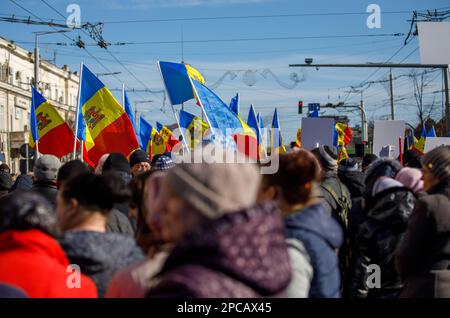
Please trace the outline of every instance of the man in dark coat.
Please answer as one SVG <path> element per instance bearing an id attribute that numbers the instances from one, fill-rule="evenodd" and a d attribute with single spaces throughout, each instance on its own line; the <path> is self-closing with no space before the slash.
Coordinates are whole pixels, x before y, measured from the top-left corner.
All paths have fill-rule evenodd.
<path id="1" fill-rule="evenodd" d="M 30 191 L 39 195 L 40 195 L 49 201 L 54 208 L 56 205 L 56 199 L 58 191 L 56 181 L 57 177 L 57 173 L 61 165 L 60 160 L 56 156 L 47 154 L 43 155 L 36 160 L 33 171 L 34 173 L 34 178 L 32 187 Z"/>
<path id="2" fill-rule="evenodd" d="M 418 200 L 410 218 L 405 236 L 396 252 L 396 267 L 405 285 L 401 296 L 409 298 L 423 297 L 430 298 L 450 297 L 450 146 L 441 146 L 430 151 L 422 157 L 424 188 L 428 195 L 421 196 Z"/>

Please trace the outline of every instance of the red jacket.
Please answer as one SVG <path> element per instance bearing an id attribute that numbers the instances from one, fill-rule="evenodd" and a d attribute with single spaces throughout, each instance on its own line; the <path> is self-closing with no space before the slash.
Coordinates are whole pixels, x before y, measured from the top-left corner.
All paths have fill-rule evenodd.
<path id="1" fill-rule="evenodd" d="M 72 286 L 76 280 L 72 270 L 67 270 L 69 262 L 63 250 L 55 239 L 41 231 L 36 229 L 22 231 L 16 230 L 11 230 L 0 233 L 0 282 L 6 283 L 23 289 L 29 297 L 34 297 L 45 298 L 49 297 L 64 298 L 88 298 L 97 297 L 97 291 L 95 285 L 91 279 L 83 275 L 79 276 L 80 288 L 70 288 L 68 285 Z"/>

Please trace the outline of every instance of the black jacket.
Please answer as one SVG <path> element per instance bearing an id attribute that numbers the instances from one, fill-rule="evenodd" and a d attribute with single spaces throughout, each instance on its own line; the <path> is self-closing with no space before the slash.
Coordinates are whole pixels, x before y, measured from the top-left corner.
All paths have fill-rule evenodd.
<path id="1" fill-rule="evenodd" d="M 359 227 L 359 231 L 355 240 L 355 245 L 353 249 L 354 257 L 354 266 L 351 277 L 350 293 L 350 297 L 355 298 L 371 297 L 376 298 L 389 298 L 398 297 L 402 289 L 402 285 L 398 274 L 395 268 L 393 255 L 407 227 L 408 218 L 413 210 L 416 198 L 409 188 L 401 187 L 395 187 L 381 192 L 374 196 L 371 205 L 366 206 L 366 219 Z M 370 275 L 374 273 L 374 270 L 367 267 L 372 264 L 379 266 L 380 272 L 380 288 L 369 288 L 366 283 Z M 375 280 L 370 277 L 371 282 Z"/>
<path id="2" fill-rule="evenodd" d="M 43 181 L 34 181 L 31 189 L 29 190 L 32 192 L 40 195 L 48 200 L 55 209 L 56 206 L 56 200 L 57 194 L 58 192 L 57 187 L 55 182 Z"/>
<path id="3" fill-rule="evenodd" d="M 90 231 L 70 231 L 65 233 L 60 240 L 60 244 L 66 253 L 71 263 L 80 266 L 81 272 L 92 278 L 96 285 L 98 290 L 99 297 L 103 297 L 110 280 L 115 272 L 131 264 L 144 258 L 143 252 L 136 244 L 133 238 L 119 234 L 113 233 L 105 233 Z"/>
<path id="4" fill-rule="evenodd" d="M 350 193 L 352 200 L 354 199 L 362 196 L 365 187 L 364 182 L 364 175 L 362 172 L 358 171 L 346 171 L 348 172 L 339 171 L 338 176 L 341 182 L 346 186 Z"/>
<path id="5" fill-rule="evenodd" d="M 450 180 L 436 186 L 428 192 L 429 195 L 422 196 L 418 199 L 409 221 L 408 228 L 402 241 L 396 252 L 396 267 L 405 285 L 401 297 L 441 297 L 450 298 Z"/>

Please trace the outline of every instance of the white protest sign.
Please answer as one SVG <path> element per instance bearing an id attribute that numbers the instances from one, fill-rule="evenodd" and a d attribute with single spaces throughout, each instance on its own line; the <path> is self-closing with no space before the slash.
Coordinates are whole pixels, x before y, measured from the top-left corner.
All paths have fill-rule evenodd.
<path id="1" fill-rule="evenodd" d="M 326 145 L 333 146 L 334 123 L 334 119 L 330 118 L 315 118 L 310 117 L 306 118 L 302 118 L 302 131 L 301 138 L 302 148 L 310 150 L 315 148 L 319 145 Z"/>
<path id="2" fill-rule="evenodd" d="M 424 151 L 425 153 L 433 149 L 442 145 L 450 145 L 450 137 L 426 137 Z"/>
<path id="3" fill-rule="evenodd" d="M 374 129 L 373 152 L 374 154 L 380 157 L 384 157 L 397 158 L 399 155 L 399 138 L 402 138 L 402 147 L 405 130 L 405 121 L 401 120 L 379 120 L 374 122 Z"/>
<path id="4" fill-rule="evenodd" d="M 450 22 L 419 22 L 417 23 L 419 38 L 419 44 L 420 60 L 421 64 L 450 64 Z"/>

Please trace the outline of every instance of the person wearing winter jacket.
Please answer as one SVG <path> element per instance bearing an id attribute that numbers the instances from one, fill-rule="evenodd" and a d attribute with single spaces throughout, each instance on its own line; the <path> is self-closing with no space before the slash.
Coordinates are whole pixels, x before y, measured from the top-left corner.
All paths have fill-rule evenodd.
<path id="1" fill-rule="evenodd" d="M 274 175 L 265 175 L 260 190 L 259 201 L 275 200 L 284 219 L 288 248 L 293 271 L 291 281 L 287 291 L 288 297 L 333 298 L 341 297 L 341 278 L 337 252 L 343 241 L 343 232 L 337 221 L 328 214 L 322 202 L 317 199 L 316 191 L 320 191 L 317 184 L 320 177 L 320 167 L 318 161 L 310 151 L 300 150 L 296 152 L 281 155 L 279 159 L 279 169 Z"/>
<path id="2" fill-rule="evenodd" d="M 400 297 L 415 298 L 450 298 L 450 146 L 441 146 L 426 153 L 421 159 L 422 165 L 424 188 L 428 195 L 420 196 L 411 215 L 405 235 L 395 254 L 396 267 L 404 283 L 404 288 Z"/>
<path id="3" fill-rule="evenodd" d="M 148 292 L 147 297 L 222 298 L 246 298 L 283 296 L 291 276 L 291 271 L 284 237 L 283 224 L 275 205 L 270 204 L 254 206 L 260 178 L 256 165 L 245 163 L 206 163 L 182 163 L 169 170 L 162 186 L 162 235 L 168 240 L 177 242 L 167 259 L 161 271 L 155 278 L 158 282 Z"/>
<path id="4" fill-rule="evenodd" d="M 46 199 L 52 204 L 53 208 L 56 206 L 57 186 L 56 182 L 58 169 L 61 167 L 61 162 L 56 156 L 47 154 L 40 157 L 36 161 L 34 165 L 33 172 L 34 173 L 33 180 L 33 184 L 30 190 L 32 192 L 38 194 L 42 196 Z"/>
<path id="5" fill-rule="evenodd" d="M 353 250 L 354 266 L 351 277 L 351 283 L 349 294 L 350 298 L 397 298 L 402 290 L 402 284 L 399 276 L 394 266 L 393 255 L 406 230 L 408 219 L 414 207 L 416 198 L 413 192 L 398 181 L 387 177 L 381 177 L 373 184 L 373 198 L 365 208 L 366 219 L 359 227 L 359 231 L 356 237 Z M 369 276 L 374 272 L 368 267 L 373 264 L 379 266 L 380 272 L 380 286 L 373 288 L 368 284 Z"/>
<path id="6" fill-rule="evenodd" d="M 116 200 L 126 200 L 129 195 L 121 178 L 115 174 L 108 174 L 100 176 L 88 173 L 76 176 L 63 184 L 57 197 L 57 208 L 58 222 L 63 234 L 60 239 L 60 243 L 72 263 L 76 264 L 81 267 L 81 272 L 92 278 L 97 285 L 99 296 L 103 297 L 112 276 L 115 272 L 144 257 L 142 251 L 136 244 L 132 237 L 121 234 L 106 231 L 108 216 Z"/>
<path id="7" fill-rule="evenodd" d="M 92 280 L 83 274 L 77 275 L 69 265 L 69 260 L 55 238 L 56 232 L 56 216 L 50 204 L 43 198 L 37 194 L 26 192 L 16 192 L 0 198 L 0 282 L 4 283 L 22 290 L 28 297 L 47 298 L 88 298 L 97 297 L 96 287 Z"/>

